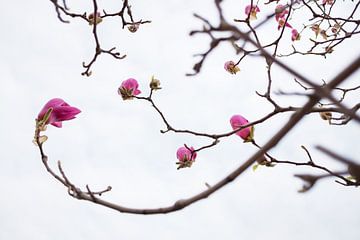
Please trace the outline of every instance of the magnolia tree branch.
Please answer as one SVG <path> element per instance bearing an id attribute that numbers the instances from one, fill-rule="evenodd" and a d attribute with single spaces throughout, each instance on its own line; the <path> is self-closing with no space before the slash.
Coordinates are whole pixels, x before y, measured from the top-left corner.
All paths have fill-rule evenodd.
<path id="1" fill-rule="evenodd" d="M 203 21 L 206 25 L 203 30 L 199 30 L 193 31 L 189 34 L 192 35 L 202 33 L 209 35 L 212 39 L 212 43 L 210 45 L 210 49 L 205 53 L 201 55 L 201 60 L 195 64 L 193 68 L 195 72 L 192 74 L 186 74 L 189 76 L 195 75 L 200 72 L 203 63 L 208 55 L 208 53 L 212 51 L 217 47 L 220 42 L 224 41 L 228 41 L 232 42 L 241 39 L 252 44 L 266 60 L 269 70 L 268 69 L 269 82 L 266 94 L 260 96 L 266 97 L 276 108 L 276 104 L 270 99 L 271 81 L 270 68 L 273 63 L 275 63 L 280 67 L 286 71 L 299 79 L 303 82 L 309 85 L 315 89 L 317 94 L 322 98 L 327 98 L 331 101 L 345 113 L 353 119 L 358 122 L 360 122 L 360 117 L 354 113 L 354 112 L 347 108 L 332 96 L 330 92 L 333 86 L 329 86 L 329 90 L 325 91 L 325 89 L 321 86 L 317 85 L 299 72 L 289 67 L 281 61 L 276 58 L 276 54 L 277 46 L 280 40 L 288 18 L 291 15 L 289 14 L 285 21 L 282 32 L 275 42 L 269 45 L 261 46 L 258 41 L 253 40 L 248 34 L 243 32 L 237 27 L 227 22 L 223 17 L 222 9 L 220 5 L 221 1 L 215 1 L 218 10 L 219 20 L 220 21 L 219 26 L 215 27 L 209 21 L 202 17 L 196 16 L 198 18 Z M 217 32 L 227 32 L 232 35 L 226 38 L 221 38 L 217 39 L 213 37 L 213 33 Z M 271 55 L 265 48 L 275 44 L 275 52 Z M 240 59 L 237 64 L 242 60 Z M 243 20 L 246 22 L 247 20 Z"/>
<path id="2" fill-rule="evenodd" d="M 58 169 L 60 174 L 55 173 L 48 165 L 48 158 L 43 149 L 43 145 L 42 136 L 40 136 L 41 127 L 37 127 L 35 134 L 35 139 L 39 149 L 43 164 L 49 173 L 57 180 L 67 188 L 70 196 L 80 200 L 84 200 L 116 210 L 120 212 L 136 214 L 161 214 L 168 213 L 180 210 L 198 201 L 206 198 L 226 185 L 234 180 L 259 159 L 263 159 L 264 155 L 270 157 L 272 163 L 286 163 L 296 165 L 308 165 L 325 171 L 329 174 L 344 180 L 343 184 L 348 186 L 355 185 L 359 185 L 359 181 L 353 182 L 344 178 L 339 174 L 331 171 L 314 163 L 307 149 L 305 149 L 310 159 L 306 164 L 287 161 L 280 161 L 271 157 L 267 152 L 281 141 L 282 138 L 317 104 L 321 97 L 317 92 L 319 90 L 315 88 L 315 92 L 309 96 L 309 99 L 305 105 L 295 111 L 289 120 L 273 137 L 252 156 L 227 176 L 214 185 L 203 191 L 189 198 L 180 199 L 170 206 L 150 209 L 131 208 L 109 202 L 100 198 L 100 195 L 111 190 L 110 186 L 101 191 L 91 191 L 89 186 L 86 184 L 86 190 L 82 190 L 69 180 L 62 167 L 60 161 L 58 163 Z M 346 68 L 324 87 L 324 92 L 329 91 L 334 88 L 352 74 L 360 65 L 360 61 L 358 58 Z M 149 97 L 138 97 L 138 99 L 149 101 L 162 118 L 168 128 L 171 127 L 162 113 L 156 106 L 152 100 L 152 90 Z M 312 177 L 301 175 L 297 175 L 302 179 L 309 182 L 308 186 L 313 186 L 316 180 Z M 199 151 L 212 146 L 211 144 L 197 150 Z M 353 166 L 353 163 L 342 159 L 351 166 Z M 50 115 L 52 110 L 51 109 L 47 115 L 47 119 Z M 252 142 L 257 146 L 256 142 Z M 355 172 L 357 175 L 357 167 Z M 318 179 L 328 175 L 324 175 Z M 336 157 L 338 159 L 342 158 Z"/>
<path id="3" fill-rule="evenodd" d="M 81 74 L 84 76 L 90 76 L 92 73 L 91 68 L 97 60 L 99 55 L 103 53 L 111 56 L 116 59 L 124 59 L 127 55 L 122 55 L 116 51 L 116 47 L 112 47 L 107 50 L 101 47 L 101 45 L 98 34 L 97 30 L 98 26 L 105 18 L 114 17 L 120 17 L 122 22 L 122 26 L 123 30 L 127 25 L 130 32 L 136 32 L 141 24 L 152 23 L 148 20 L 141 20 L 135 21 L 132 14 L 131 7 L 128 0 L 124 0 L 120 11 L 113 13 L 107 13 L 104 9 L 101 15 L 99 10 L 97 0 L 92 0 L 93 4 L 93 11 L 89 15 L 85 12 L 81 14 L 79 13 L 70 12 L 66 4 L 65 0 L 63 0 L 62 5 L 58 3 L 58 0 L 49 0 L 54 4 L 58 19 L 64 23 L 69 23 L 69 21 L 64 19 L 62 15 L 63 14 L 70 17 L 79 19 L 84 20 L 87 24 L 92 25 L 92 32 L 95 43 L 95 52 L 91 60 L 87 63 L 83 61 L 82 65 L 85 70 Z M 126 16 L 131 19 L 127 20 Z"/>
<path id="4" fill-rule="evenodd" d="M 239 57 L 236 62 L 230 61 L 225 65 L 225 69 L 235 75 L 239 70 L 239 66 L 249 57 L 261 57 L 265 62 L 267 67 L 266 78 L 267 84 L 264 93 L 257 91 L 257 95 L 263 98 L 273 106 L 273 110 L 256 120 L 242 124 L 225 133 L 207 133 L 178 128 L 168 121 L 166 115 L 154 100 L 154 91 L 159 89 L 160 82 L 154 78 L 150 84 L 150 92 L 148 96 L 137 96 L 137 82 L 133 79 L 125 85 L 119 88 L 119 93 L 124 100 L 135 99 L 148 102 L 160 117 L 165 126 L 161 133 L 172 132 L 182 134 L 186 134 L 209 139 L 210 143 L 195 149 L 185 144 L 184 150 L 192 153 L 185 158 L 190 167 L 198 152 L 204 151 L 219 144 L 221 140 L 240 132 L 249 129 L 253 130 L 253 126 L 260 124 L 281 113 L 291 113 L 288 122 L 263 145 L 257 143 L 253 138 L 244 140 L 251 143 L 257 148 L 256 152 L 228 175 L 212 186 L 207 185 L 207 189 L 193 196 L 178 200 L 168 206 L 156 208 L 132 208 L 113 203 L 102 199 L 102 195 L 111 191 L 111 186 L 95 191 L 88 185 L 82 188 L 73 183 L 64 170 L 59 160 L 57 164 L 57 170 L 52 169 L 49 164 L 48 156 L 44 152 L 43 145 L 48 137 L 40 135 L 49 123 L 49 119 L 55 108 L 49 107 L 37 120 L 35 135 L 35 142 L 38 146 L 43 164 L 50 175 L 63 185 L 67 190 L 69 195 L 76 199 L 88 201 L 121 212 L 135 214 L 164 214 L 180 210 L 198 201 L 206 198 L 234 180 L 252 165 L 254 170 L 259 165 L 270 167 L 280 164 L 296 166 L 303 166 L 319 170 L 322 174 L 317 175 L 303 174 L 294 175 L 304 182 L 303 188 L 298 192 L 305 192 L 311 189 L 318 180 L 330 177 L 335 178 L 337 183 L 347 186 L 360 186 L 360 165 L 331 150 L 317 146 L 318 150 L 347 166 L 347 170 L 335 171 L 314 161 L 308 149 L 302 146 L 308 159 L 307 161 L 294 161 L 290 159 L 277 159 L 268 152 L 280 142 L 287 133 L 308 114 L 316 113 L 333 125 L 344 125 L 353 120 L 359 124 L 360 118 L 357 112 L 360 107 L 360 103 L 351 103 L 352 107 L 345 106 L 345 99 L 348 93 L 360 90 L 360 86 L 346 88 L 338 86 L 343 82 L 360 67 L 360 55 L 333 79 L 327 83 L 317 84 L 299 71 L 289 66 L 278 58 L 297 54 L 306 55 L 317 55 L 325 57 L 333 52 L 335 47 L 352 37 L 357 36 L 359 32 L 360 20 L 355 18 L 360 2 L 354 3 L 354 8 L 343 16 L 333 16 L 333 8 L 338 1 L 325 0 L 322 5 L 316 1 L 291 1 L 284 6 L 278 5 L 274 13 L 267 15 L 258 25 L 252 22 L 258 11 L 258 1 L 250 0 L 250 4 L 245 8 L 246 14 L 245 19 L 236 19 L 231 23 L 226 20 L 221 4 L 223 0 L 215 0 L 218 18 L 218 24 L 214 24 L 206 18 L 194 13 L 194 17 L 204 23 L 203 29 L 191 31 L 189 35 L 204 34 L 210 38 L 209 48 L 205 52 L 195 55 L 200 58 L 193 68 L 194 72 L 186 75 L 193 76 L 199 73 L 207 58 L 223 43 L 230 43 Z M 130 32 L 136 32 L 141 24 L 150 23 L 150 21 L 134 20 L 132 10 L 128 0 L 123 0 L 119 11 L 110 14 L 104 10 L 99 11 L 97 0 L 92 0 L 93 8 L 91 14 L 71 12 L 65 1 L 50 0 L 54 6 L 59 20 L 65 23 L 70 22 L 63 17 L 69 17 L 82 20 L 92 26 L 92 34 L 95 44 L 95 52 L 92 59 L 87 63 L 83 62 L 84 70 L 81 75 L 90 76 L 92 67 L 102 53 L 108 54 L 117 59 L 122 59 L 126 57 L 115 51 L 115 47 L 105 50 L 102 46 L 97 30 L 102 21 L 111 17 L 120 17 L 123 30 L 126 26 Z M 282 95 L 296 95 L 308 97 L 307 103 L 302 106 L 284 106 L 273 98 L 273 63 L 295 78 L 296 83 L 304 89 L 305 93 L 288 93 L 281 91 Z M 291 41 L 298 41 L 303 31 L 313 31 L 316 39 L 309 39 L 312 44 L 309 50 L 299 50 L 292 45 L 293 53 L 280 53 L 280 44 L 284 44 L 284 37 L 291 30 Z M 264 44 L 259 28 L 274 17 L 278 24 L 278 33 L 272 41 Z M 292 25 L 293 13 L 301 10 L 310 12 L 312 16 L 299 32 Z M 66 120 L 72 119 L 80 110 L 64 104 L 75 114 Z M 342 93 L 340 98 L 332 96 L 334 91 Z M 269 0 L 268 5 L 272 4 L 276 0 Z M 317 39 L 318 35 L 322 36 L 322 40 Z M 52 99 L 56 102 L 60 99 Z M 185 167 L 180 165 L 178 169 Z"/>

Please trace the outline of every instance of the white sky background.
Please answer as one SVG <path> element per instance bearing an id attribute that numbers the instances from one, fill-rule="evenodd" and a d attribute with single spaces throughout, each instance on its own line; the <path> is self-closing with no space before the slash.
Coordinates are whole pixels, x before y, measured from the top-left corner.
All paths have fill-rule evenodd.
<path id="1" fill-rule="evenodd" d="M 3 9 L 1 16 L 0 72 L 1 80 L 0 97 L 1 131 L 0 172 L 0 239 L 53 239 L 269 239 L 359 239 L 360 213 L 360 194 L 358 189 L 342 187 L 331 179 L 322 180 L 307 194 L 296 193 L 303 183 L 292 175 L 298 173 L 320 173 L 304 168 L 280 165 L 274 168 L 261 168 L 254 172 L 249 170 L 232 183 L 211 196 L 181 211 L 166 215 L 146 216 L 124 214 L 69 197 L 65 189 L 44 170 L 37 148 L 32 144 L 35 117 L 46 101 L 57 96 L 82 110 L 76 120 L 64 123 L 62 130 L 50 126 L 46 134 L 49 138 L 44 147 L 52 165 L 60 159 L 69 178 L 80 187 L 88 184 L 95 190 L 111 185 L 114 189 L 103 198 L 131 207 L 157 207 L 170 205 L 176 200 L 189 197 L 205 189 L 205 183 L 214 184 L 252 155 L 256 149 L 235 136 L 222 140 L 218 146 L 199 153 L 196 162 L 191 169 L 176 170 L 176 149 L 184 143 L 197 147 L 210 143 L 207 139 L 200 139 L 192 136 L 160 133 L 164 126 L 156 112 L 146 102 L 121 100 L 116 91 L 122 81 L 130 77 L 137 79 L 144 94 L 148 93 L 147 85 L 153 73 L 161 81 L 163 89 L 154 95 L 154 99 L 174 127 L 212 133 L 222 133 L 230 130 L 229 119 L 233 114 L 242 114 L 250 120 L 258 119 L 271 110 L 271 106 L 255 94 L 256 90 L 264 92 L 266 85 L 266 71 L 264 60 L 249 58 L 240 65 L 241 72 L 234 77 L 223 70 L 223 62 L 237 58 L 229 45 L 222 45 L 207 59 L 200 75 L 189 78 L 184 76 L 196 61 L 191 55 L 208 49 L 208 39 L 204 37 L 188 37 L 189 30 L 201 27 L 201 23 L 191 16 L 195 12 L 216 21 L 216 12 L 212 1 L 132 1 L 134 18 L 154 21 L 150 24 L 143 25 L 135 35 L 121 28 L 120 18 L 107 19 L 99 25 L 99 37 L 104 49 L 116 46 L 121 53 L 129 56 L 120 62 L 103 54 L 93 66 L 93 74 L 89 79 L 81 76 L 81 62 L 90 60 L 93 55 L 94 44 L 90 28 L 85 22 L 71 19 L 71 24 L 60 24 L 50 1 L 1 1 Z M 300 146 L 305 144 L 311 151 L 314 161 L 342 171 L 344 167 L 313 149 L 318 143 L 354 159 L 359 159 L 359 125 L 354 123 L 339 127 L 327 125 L 316 113 L 307 117 L 270 152 L 278 158 L 299 161 L 308 161 Z M 284 60 L 315 81 L 330 80 L 359 53 L 358 37 L 347 42 L 326 60 L 320 57 L 288 58 Z M 256 127 L 255 138 L 259 144 L 264 144 L 291 115 L 282 114 Z M 293 81 L 291 77 L 274 66 L 275 90 L 301 90 Z M 224 5 L 228 19 L 244 17 L 243 10 L 246 4 L 239 1 L 227 1 Z M 99 8 L 110 12 L 119 10 L 120 1 L 99 1 Z M 68 4 L 73 11 L 91 11 L 91 0 L 84 4 L 69 0 Z M 275 97 L 283 105 L 301 106 L 305 99 Z M 277 32 L 275 19 L 267 25 L 262 36 L 266 38 Z M 359 72 L 343 84 L 351 88 L 359 84 Z M 290 31 L 286 31 L 282 46 L 291 47 Z M 350 103 L 359 102 L 359 93 L 349 93 Z M 303 36 L 303 41 L 295 43 L 298 47 L 311 36 Z M 300 28 L 301 22 L 293 19 L 294 26 Z M 341 12 L 349 8 L 345 4 Z"/>

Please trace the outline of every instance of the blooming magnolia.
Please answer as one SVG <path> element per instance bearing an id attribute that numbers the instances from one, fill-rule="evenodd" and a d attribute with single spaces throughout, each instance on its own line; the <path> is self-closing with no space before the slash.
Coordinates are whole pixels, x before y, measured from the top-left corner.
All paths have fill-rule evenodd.
<path id="1" fill-rule="evenodd" d="M 247 5 L 245 8 L 245 14 L 248 15 L 250 14 L 250 19 L 253 20 L 257 19 L 257 13 L 261 11 L 260 10 L 258 6 Z"/>
<path id="2" fill-rule="evenodd" d="M 284 26 L 292 29 L 292 27 L 286 20 L 288 16 L 286 15 L 290 13 L 289 12 L 286 8 L 288 7 L 280 4 L 276 6 L 275 11 L 275 18 L 278 23 L 278 30 L 282 29 Z M 296 30 L 295 30 L 297 34 L 295 34 L 294 29 L 291 36 L 292 41 L 298 40 L 300 39 L 300 35 L 298 34 Z"/>
<path id="3" fill-rule="evenodd" d="M 287 16 L 286 16 L 289 12 L 286 8 L 286 6 L 280 4 L 276 6 L 275 11 L 275 19 L 278 23 L 278 30 L 280 30 L 285 24 L 285 28 L 286 27 L 292 28 L 292 27 L 286 20 Z"/>
<path id="4" fill-rule="evenodd" d="M 281 19 L 285 18 L 286 14 L 290 13 L 289 12 L 286 8 L 287 7 L 281 4 L 280 4 L 276 6 L 275 11 L 275 17 L 276 21 L 279 21 L 280 18 L 283 18 Z"/>
<path id="5" fill-rule="evenodd" d="M 232 74 L 235 74 L 240 71 L 239 67 L 236 65 L 235 64 L 233 61 L 227 61 L 226 63 L 225 61 L 224 68 L 225 70 Z"/>
<path id="6" fill-rule="evenodd" d="M 89 22 L 89 25 L 98 24 L 101 22 L 102 22 L 102 18 L 100 17 L 100 13 L 98 12 L 96 12 L 95 16 L 94 13 L 89 14 L 88 18 Z"/>
<path id="7" fill-rule="evenodd" d="M 141 93 L 140 89 L 139 91 L 138 88 L 139 86 L 137 80 L 133 79 L 134 78 L 130 78 L 122 82 L 121 86 L 118 89 L 118 93 L 123 99 L 124 100 L 132 99 L 135 96 Z"/>
<path id="8" fill-rule="evenodd" d="M 293 41 L 300 40 L 300 35 L 296 29 L 293 29 L 291 33 L 291 40 Z"/>
<path id="9" fill-rule="evenodd" d="M 179 161 L 177 162 L 178 166 L 179 164 L 178 169 L 187 167 L 191 167 L 192 163 L 195 161 L 197 154 L 196 152 L 195 152 L 193 147 L 188 148 L 186 147 L 180 147 L 177 151 L 176 156 L 177 154 L 177 158 Z"/>
<path id="10" fill-rule="evenodd" d="M 49 100 L 44 106 L 38 115 L 37 121 L 40 122 L 44 126 L 48 124 L 50 124 L 56 127 L 61 128 L 62 126 L 62 122 L 65 121 L 70 120 L 75 118 L 75 116 L 81 112 L 78 108 L 74 107 L 71 106 L 62 99 L 58 98 L 54 98 L 54 99 Z"/>
<path id="11" fill-rule="evenodd" d="M 287 22 L 285 18 L 279 18 L 278 23 L 278 30 L 280 30 L 285 24 L 285 28 L 286 27 L 292 28 L 292 26 Z"/>
<path id="12" fill-rule="evenodd" d="M 240 136 L 243 140 L 244 138 L 244 142 L 249 142 L 253 141 L 254 127 L 252 126 L 250 126 L 236 132 L 236 135 Z M 239 129 L 240 127 L 249 123 L 247 119 L 240 115 L 235 115 L 231 117 L 230 122 L 231 125 L 233 130 Z"/>

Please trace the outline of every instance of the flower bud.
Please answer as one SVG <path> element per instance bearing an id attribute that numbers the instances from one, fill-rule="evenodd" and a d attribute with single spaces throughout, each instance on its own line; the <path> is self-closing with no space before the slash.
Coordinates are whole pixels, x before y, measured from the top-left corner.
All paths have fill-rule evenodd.
<path id="1" fill-rule="evenodd" d="M 227 61 L 226 63 L 225 61 L 224 68 L 225 70 L 232 74 L 235 74 L 240 71 L 239 67 L 236 65 L 235 64 L 233 61 Z"/>
<path id="2" fill-rule="evenodd" d="M 138 23 L 133 23 L 128 26 L 128 30 L 133 33 L 135 33 L 139 28 L 140 24 Z"/>
<path id="3" fill-rule="evenodd" d="M 102 22 L 102 18 L 100 17 L 100 13 L 98 12 L 96 12 L 95 16 L 94 13 L 89 14 L 88 18 L 89 22 L 89 25 L 98 24 Z"/>
<path id="4" fill-rule="evenodd" d="M 154 76 L 152 76 L 151 81 L 149 85 L 152 90 L 157 90 L 161 89 L 160 85 L 160 81 L 159 80 L 154 78 Z"/>
<path id="5" fill-rule="evenodd" d="M 178 169 L 187 167 L 191 167 L 191 166 L 195 160 L 197 155 L 197 153 L 195 152 L 193 147 L 188 148 L 186 147 L 180 147 L 177 151 L 176 156 L 177 154 L 177 158 L 179 161 L 175 164 L 179 164 Z"/>
<path id="6" fill-rule="evenodd" d="M 300 40 L 300 35 L 296 29 L 293 29 L 291 33 L 292 35 L 291 34 L 291 39 L 292 41 L 296 41 Z"/>
<path id="7" fill-rule="evenodd" d="M 243 140 L 244 138 L 244 142 L 249 142 L 253 141 L 254 137 L 254 127 L 252 126 L 250 126 L 236 132 L 236 135 L 240 136 Z M 241 126 L 246 125 L 249 123 L 247 119 L 246 119 L 240 115 L 235 115 L 231 117 L 230 122 L 231 125 L 233 130 L 239 129 Z"/>

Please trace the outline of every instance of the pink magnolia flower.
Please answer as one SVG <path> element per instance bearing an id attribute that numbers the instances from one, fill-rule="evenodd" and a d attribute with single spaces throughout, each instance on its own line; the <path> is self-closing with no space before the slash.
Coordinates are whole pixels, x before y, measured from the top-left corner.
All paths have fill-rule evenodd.
<path id="1" fill-rule="evenodd" d="M 88 17 L 89 23 L 89 25 L 98 24 L 101 22 L 102 22 L 102 18 L 100 16 L 100 12 L 96 12 L 96 14 L 94 18 L 94 13 L 90 13 Z"/>
<path id="2" fill-rule="evenodd" d="M 245 14 L 248 15 L 250 14 L 250 19 L 252 20 L 257 19 L 257 13 L 261 11 L 260 10 L 258 6 L 247 5 L 245 8 Z"/>
<path id="3" fill-rule="evenodd" d="M 141 93 L 140 89 L 139 91 L 138 89 L 139 85 L 137 81 L 138 80 L 132 79 L 134 78 L 130 78 L 126 80 L 122 82 L 122 83 L 118 90 L 118 94 L 123 98 L 123 100 L 131 99 L 135 96 Z"/>
<path id="4" fill-rule="evenodd" d="M 279 21 L 280 18 L 285 18 L 286 14 L 290 13 L 289 12 L 286 8 L 287 7 L 281 4 L 280 4 L 276 6 L 275 11 L 275 17 L 276 21 Z"/>
<path id="5" fill-rule="evenodd" d="M 70 106 L 70 105 L 63 100 L 59 98 L 56 98 L 49 100 L 42 109 L 38 115 L 37 121 L 43 121 L 46 119 L 43 119 L 47 113 L 51 110 L 50 114 L 47 120 L 44 124 L 50 124 L 56 127 L 61 128 L 62 126 L 62 122 L 65 121 L 70 120 L 75 118 L 75 116 L 81 112 L 78 108 Z"/>
<path id="6" fill-rule="evenodd" d="M 239 136 L 243 139 L 244 139 L 244 142 L 250 142 L 253 140 L 254 128 L 255 127 L 252 126 L 245 128 L 235 133 Z M 230 122 L 231 125 L 233 130 L 240 128 L 240 127 L 249 123 L 247 119 L 246 119 L 240 115 L 235 115 L 231 117 Z"/>
<path id="7" fill-rule="evenodd" d="M 189 148 L 185 147 L 180 147 L 177 151 L 176 156 L 177 154 L 177 159 L 180 161 L 176 163 L 179 165 L 178 169 L 187 167 L 191 167 L 192 163 L 195 161 L 197 154 L 194 150 L 193 146 Z"/>
<path id="8" fill-rule="evenodd" d="M 292 42 L 293 41 L 300 40 L 300 35 L 296 29 L 293 29 L 291 33 L 292 34 L 291 37 Z"/>
<path id="9" fill-rule="evenodd" d="M 227 61 L 226 63 L 225 61 L 224 68 L 225 70 L 232 74 L 235 74 L 240 71 L 239 67 L 235 65 L 236 64 L 232 61 Z"/>
<path id="10" fill-rule="evenodd" d="M 285 28 L 286 27 L 292 28 L 292 27 L 288 22 L 287 23 L 285 18 L 284 18 L 279 18 L 278 23 L 278 30 L 280 30 L 285 24 Z"/>

